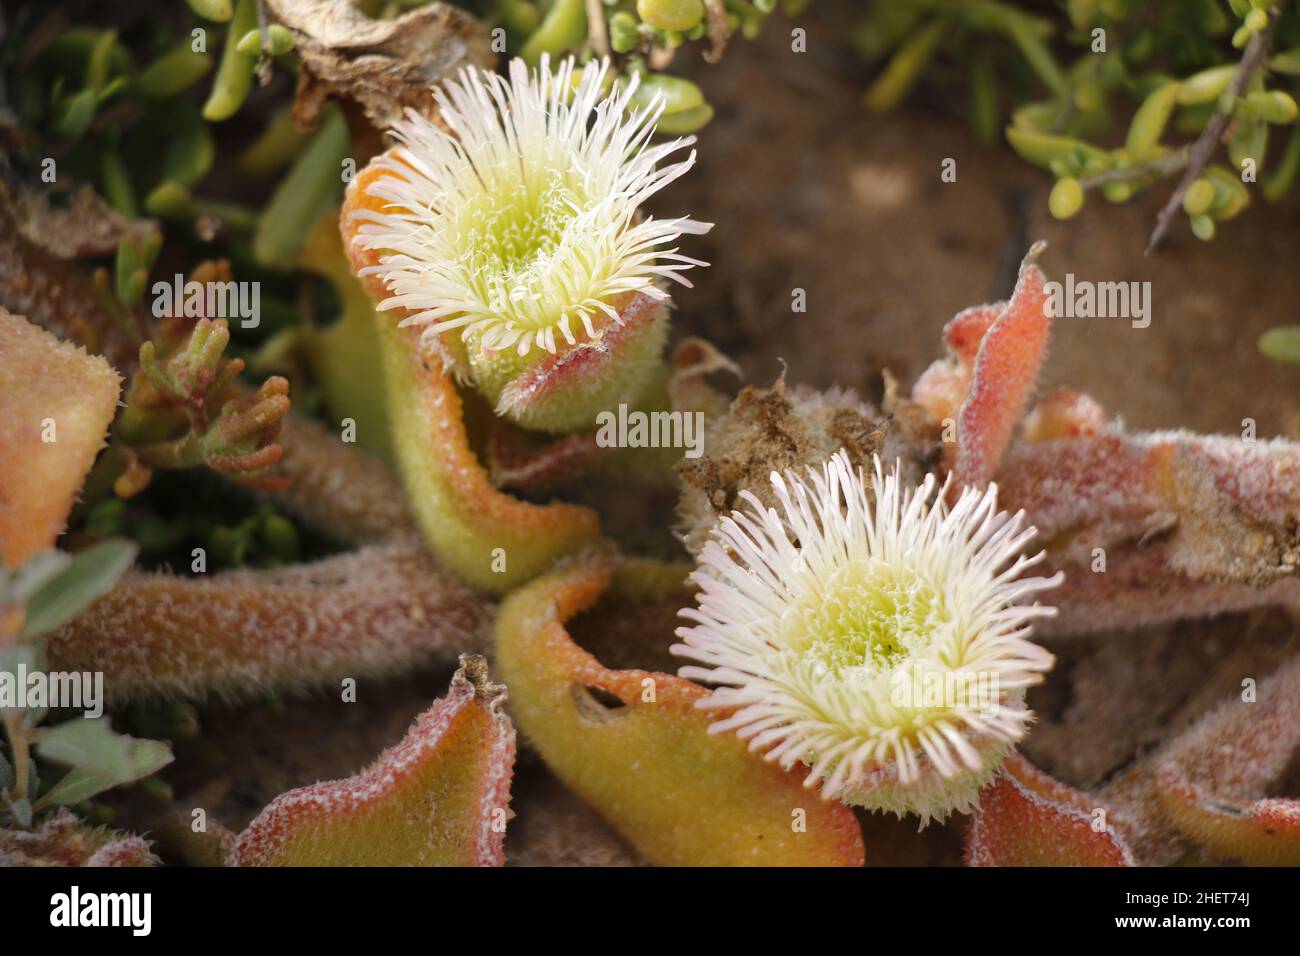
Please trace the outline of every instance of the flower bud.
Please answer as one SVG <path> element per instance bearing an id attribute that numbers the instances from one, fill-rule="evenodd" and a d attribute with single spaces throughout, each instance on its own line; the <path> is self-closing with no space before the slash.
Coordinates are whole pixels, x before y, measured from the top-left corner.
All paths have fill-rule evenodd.
<path id="1" fill-rule="evenodd" d="M 1063 220 L 1071 218 L 1080 211 L 1084 203 L 1084 192 L 1078 180 L 1073 177 L 1066 177 L 1059 180 L 1052 189 L 1049 198 L 1049 209 L 1054 218 Z"/>
<path id="2" fill-rule="evenodd" d="M 654 28 L 662 30 L 687 30 L 693 27 L 703 19 L 704 11 L 702 0 L 637 0 L 637 11 L 642 20 Z"/>

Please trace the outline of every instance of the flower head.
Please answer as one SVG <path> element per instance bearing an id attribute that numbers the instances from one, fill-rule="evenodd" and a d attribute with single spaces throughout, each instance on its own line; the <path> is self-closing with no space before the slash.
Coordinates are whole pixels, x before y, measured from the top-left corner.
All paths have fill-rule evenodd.
<path id="1" fill-rule="evenodd" d="M 367 211 L 357 239 L 365 248 L 387 251 L 372 272 L 382 278 L 391 294 L 379 308 L 409 310 L 404 324 L 425 326 L 431 336 L 459 329 L 471 352 L 549 352 L 597 337 L 600 326 L 620 322 L 618 302 L 637 292 L 658 301 L 668 298 L 657 280 L 670 279 L 690 285 L 681 273 L 700 262 L 659 247 L 683 234 L 706 232 L 711 226 L 686 218 L 662 220 L 637 213 L 644 201 L 691 168 L 695 154 L 660 169 L 660 161 L 694 141 L 691 137 L 649 146 L 663 102 L 631 110 L 637 77 L 607 96 L 608 63 L 591 64 L 577 78 L 572 57 L 552 72 L 545 57 L 533 73 L 518 58 L 510 63 L 509 80 L 488 71 L 466 69 L 435 93 L 444 129 L 414 112 L 393 132 L 401 145 L 378 162 L 391 173 L 370 186 L 370 194 L 387 202 L 386 212 Z"/>
<path id="2" fill-rule="evenodd" d="M 918 489 L 901 489 L 896 469 L 885 475 L 875 459 L 874 499 L 843 451 L 807 477 L 771 475 L 781 514 L 742 491 L 748 509 L 722 519 L 700 556 L 698 607 L 681 611 L 695 626 L 680 628 L 673 652 L 708 665 L 682 667 L 681 676 L 721 685 L 700 705 L 729 712 L 710 728 L 716 732 L 734 730 L 756 750 L 788 767 L 801 760 L 811 767 L 805 784 L 854 805 L 943 819 L 951 810 L 967 811 L 1031 717 L 1022 696 L 1054 662 L 1050 654 L 1028 640 L 1033 618 L 1054 614 L 1054 609 L 1026 601 L 1061 580 L 1019 576 L 1043 557 L 1021 554 L 1035 532 L 996 507 L 996 489 L 965 490 L 950 510 L 933 475 Z"/>

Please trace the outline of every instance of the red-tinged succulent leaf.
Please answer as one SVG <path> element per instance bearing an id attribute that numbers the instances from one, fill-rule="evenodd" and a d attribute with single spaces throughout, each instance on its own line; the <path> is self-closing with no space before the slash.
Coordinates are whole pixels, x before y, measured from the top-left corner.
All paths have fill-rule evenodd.
<path id="1" fill-rule="evenodd" d="M 24 866 L 129 867 L 152 866 L 159 862 L 150 849 L 149 842 L 138 836 L 84 825 L 67 807 L 60 807 L 43 820 L 35 830 L 0 829 L 0 867 Z"/>
<path id="2" fill-rule="evenodd" d="M 913 401 L 926 409 L 935 422 L 944 426 L 954 423 L 969 390 L 972 373 L 968 367 L 953 359 L 942 359 L 935 362 L 921 375 L 913 386 L 912 395 Z"/>
<path id="3" fill-rule="evenodd" d="M 1066 582 L 1052 597 L 1062 613 L 1055 620 L 1043 622 L 1042 633 L 1072 633 L 1114 627 L 1125 627 L 1275 603 L 1300 596 L 1300 547 L 1295 516 L 1300 510 L 1300 446 L 1285 441 L 1247 442 L 1234 438 L 1171 432 L 1130 435 L 1111 425 L 1098 434 L 1014 445 L 997 476 L 1001 507 L 1025 510 L 1054 566 L 1066 571 Z"/>
<path id="4" fill-rule="evenodd" d="M 558 483 L 575 478 L 593 464 L 600 451 L 595 432 L 576 433 L 561 437 L 544 439 L 539 443 L 528 433 L 506 421 L 494 420 L 487 455 L 492 482 L 496 487 L 536 491 L 553 487 Z"/>
<path id="5" fill-rule="evenodd" d="M 670 865 L 861 865 L 865 859 L 860 830 L 850 810 L 802 788 L 802 773 L 785 772 L 749 753 L 743 741 L 731 734 L 709 734 L 714 717 L 694 706 L 707 693 L 702 687 L 672 675 L 641 670 L 610 670 L 572 640 L 564 622 L 595 605 L 616 574 L 610 561 L 590 560 L 552 571 L 511 596 L 503 605 L 496 628 L 497 665 L 512 690 L 512 712 L 525 736 L 560 780 L 581 796 L 651 863 Z"/>
<path id="6" fill-rule="evenodd" d="M 506 688 L 489 682 L 486 661 L 479 656 L 464 656 L 447 695 L 421 716 L 400 743 L 384 752 L 373 765 L 350 778 L 303 787 L 278 796 L 238 838 L 232 861 L 241 866 L 503 866 L 504 842 L 516 742 L 514 730 L 504 710 Z"/>
<path id="7" fill-rule="evenodd" d="M 1062 388 L 1053 392 L 1041 401 L 1026 417 L 1024 427 L 1024 439 L 1029 442 L 1097 435 L 1108 425 L 1109 419 L 1099 403 L 1086 393 L 1071 388 Z"/>
<path id="8" fill-rule="evenodd" d="M 1010 303 L 1003 301 L 992 304 L 970 307 L 959 313 L 947 323 L 943 331 L 944 340 L 951 353 L 962 365 L 973 368 L 986 334 L 995 323 L 1006 311 Z"/>
<path id="9" fill-rule="evenodd" d="M 1086 794 L 1073 790 L 1033 767 L 1017 753 L 1008 756 L 996 780 L 980 793 L 980 805 L 973 817 L 968 837 L 966 860 L 972 866 L 1136 866 L 1131 850 L 1109 824 L 1099 825 L 1103 817 L 1096 815 L 1097 806 Z"/>
<path id="10" fill-rule="evenodd" d="M 667 305 L 641 292 L 629 293 L 610 303 L 622 320 L 616 324 L 603 314 L 592 320 L 599 336 L 594 340 L 580 342 L 532 364 L 502 388 L 495 409 L 497 414 L 530 428 L 554 432 L 566 432 L 595 426 L 594 416 L 584 417 L 582 409 L 615 409 L 620 402 L 639 398 L 643 388 L 634 387 L 636 382 L 649 382 L 658 366 L 667 330 Z"/>
<path id="11" fill-rule="evenodd" d="M 435 553 L 454 571 L 472 584 L 500 594 L 541 573 L 561 558 L 594 545 L 600 540 L 599 519 L 591 509 L 560 502 L 539 505 L 517 499 L 496 489 L 470 446 L 464 420 L 462 400 L 449 373 L 435 359 L 423 356 L 416 331 L 381 324 L 386 384 L 390 394 L 389 411 L 394 430 L 394 446 L 411 505 Z"/>
<path id="12" fill-rule="evenodd" d="M 1034 263 L 1040 247 L 1033 248 L 1022 264 L 1017 285 L 1009 304 L 984 335 L 974 362 L 970 388 L 958 414 L 956 452 L 952 464 L 956 487 L 985 485 L 992 478 L 1015 431 L 1024 414 L 1045 354 L 1051 319 L 1051 307 L 1043 274 Z"/>
<path id="13" fill-rule="evenodd" d="M 1188 782 L 1176 766 L 1168 766 L 1157 777 L 1158 796 L 1171 824 L 1184 835 L 1218 859 L 1238 861 L 1250 865 L 1300 866 L 1300 801 L 1288 799 L 1264 799 L 1243 803 L 1216 799 Z"/>
<path id="14" fill-rule="evenodd" d="M 1300 864 L 1300 800 L 1258 799 L 1283 773 L 1300 746 L 1300 655 L 1257 684 L 1252 700 L 1246 694 L 1228 699 L 1163 748 L 1155 762 L 1156 793 L 1172 825 L 1194 842 L 1207 848 L 1215 857 L 1241 860 L 1249 864 Z"/>
<path id="15" fill-rule="evenodd" d="M 238 695 L 269 687 L 301 686 L 400 672 L 418 664 L 482 646 L 489 614 L 486 604 L 433 559 L 421 542 L 409 536 L 316 562 L 263 571 L 235 570 L 187 579 L 159 573 L 129 572 L 114 589 L 48 639 L 48 657 L 53 670 L 104 672 L 106 693 L 113 699 L 150 692 L 197 694 L 214 691 Z"/>
<path id="16" fill-rule="evenodd" d="M 30 555 L 51 548 L 62 531 L 76 495 L 99 450 L 104 446 L 106 433 L 115 413 L 122 380 L 104 359 L 58 339 L 31 323 L 0 308 L 0 560 L 12 567 L 23 563 Z"/>

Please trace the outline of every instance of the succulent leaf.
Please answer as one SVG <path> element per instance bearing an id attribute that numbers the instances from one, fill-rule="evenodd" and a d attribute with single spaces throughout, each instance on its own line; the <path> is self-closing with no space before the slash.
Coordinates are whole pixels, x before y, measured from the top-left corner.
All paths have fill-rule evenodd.
<path id="1" fill-rule="evenodd" d="M 1005 760 L 1001 774 L 980 795 L 980 804 L 972 819 L 967 848 L 967 864 L 973 866 L 1136 866 L 1131 850 L 1085 794 L 1067 787 L 1037 770 L 1015 752 Z"/>
<path id="2" fill-rule="evenodd" d="M 5 465 L 0 471 L 0 561 L 13 568 L 33 554 L 51 548 L 62 531 L 78 491 L 104 441 L 117 405 L 122 380 L 104 359 L 60 340 L 22 318 L 0 308 L 0 459 Z"/>
<path id="3" fill-rule="evenodd" d="M 499 866 L 504 864 L 504 839 L 515 753 L 515 732 L 504 710 L 506 688 L 488 681 L 486 661 L 479 656 L 465 656 L 447 694 L 420 717 L 402 741 L 382 754 L 373 765 L 352 777 L 296 789 L 275 799 L 238 838 L 232 860 L 239 866 Z"/>

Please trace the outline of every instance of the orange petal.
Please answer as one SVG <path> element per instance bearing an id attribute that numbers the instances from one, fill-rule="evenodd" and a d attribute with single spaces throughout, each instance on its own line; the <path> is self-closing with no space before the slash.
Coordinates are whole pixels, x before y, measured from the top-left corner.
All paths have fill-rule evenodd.
<path id="1" fill-rule="evenodd" d="M 1010 754 L 996 780 L 980 794 L 980 806 L 974 815 L 968 838 L 966 860 L 971 866 L 1136 866 L 1131 850 L 1107 823 L 1103 826 L 1090 797 L 1057 781 L 1033 767 L 1017 753 Z"/>
<path id="2" fill-rule="evenodd" d="M 982 486 L 992 478 L 1017 425 L 1023 416 L 1045 353 L 1051 318 L 1050 300 L 1046 293 L 1044 275 L 1033 262 L 1037 252 L 1036 246 L 1022 263 L 1019 279 L 1010 303 L 984 335 L 974 362 L 971 386 L 959 413 L 956 454 L 953 469 L 957 490 L 966 485 Z"/>
<path id="3" fill-rule="evenodd" d="M 863 865 L 864 853 L 860 830 L 850 810 L 835 802 L 825 802 L 802 786 L 802 773 L 785 772 L 749 753 L 736 735 L 708 733 L 714 717 L 694 706 L 707 692 L 698 685 L 665 673 L 608 669 L 571 639 L 564 622 L 595 605 L 610 584 L 615 568 L 604 560 L 590 560 L 554 571 L 511 596 L 503 605 L 497 624 L 497 663 L 511 688 L 512 712 L 527 738 L 559 778 L 594 807 L 650 862 L 665 865 Z"/>
<path id="4" fill-rule="evenodd" d="M 504 837 L 515 751 L 515 733 L 503 709 L 505 687 L 489 683 L 484 659 L 466 656 L 452 681 L 449 694 L 422 715 L 400 743 L 384 752 L 372 766 L 350 778 L 303 787 L 278 796 L 239 836 L 232 859 L 240 866 L 498 866 L 504 863 Z"/>
<path id="5" fill-rule="evenodd" d="M 7 566 L 17 566 L 33 554 L 53 547 L 85 477 L 102 446 L 115 413 L 122 380 L 101 356 L 93 356 L 0 307 L 0 556 Z"/>

